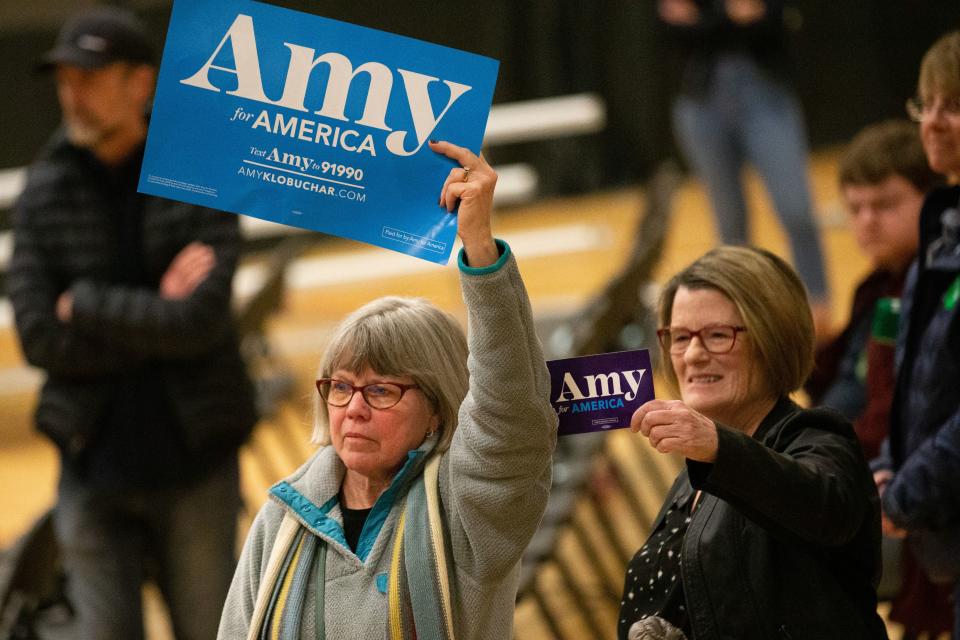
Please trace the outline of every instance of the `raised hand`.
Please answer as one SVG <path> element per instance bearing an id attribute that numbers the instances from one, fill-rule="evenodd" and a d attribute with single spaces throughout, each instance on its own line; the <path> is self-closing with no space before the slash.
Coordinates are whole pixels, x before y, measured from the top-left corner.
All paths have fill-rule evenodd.
<path id="1" fill-rule="evenodd" d="M 497 261 L 499 254 L 492 235 L 491 224 L 494 191 L 498 176 L 482 156 L 477 156 L 468 149 L 442 141 L 430 141 L 431 149 L 458 162 L 461 166 L 451 170 L 442 187 L 439 204 L 451 213 L 458 207 L 458 234 L 462 242 L 470 267 L 489 266 Z"/>

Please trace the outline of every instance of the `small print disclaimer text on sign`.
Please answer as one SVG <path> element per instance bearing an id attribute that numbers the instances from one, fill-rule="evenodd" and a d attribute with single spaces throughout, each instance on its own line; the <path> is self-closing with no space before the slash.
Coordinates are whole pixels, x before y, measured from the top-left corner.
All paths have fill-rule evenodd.
<path id="1" fill-rule="evenodd" d="M 386 239 L 392 240 L 413 246 L 417 246 L 429 251 L 437 253 L 446 253 L 446 243 L 440 242 L 401 230 L 390 227 L 383 227 L 382 232 L 382 237 Z"/>
<path id="2" fill-rule="evenodd" d="M 147 182 L 167 187 L 213 197 L 217 197 L 218 194 L 217 189 L 194 184 L 186 182 L 162 177 L 150 174 L 147 178 Z"/>

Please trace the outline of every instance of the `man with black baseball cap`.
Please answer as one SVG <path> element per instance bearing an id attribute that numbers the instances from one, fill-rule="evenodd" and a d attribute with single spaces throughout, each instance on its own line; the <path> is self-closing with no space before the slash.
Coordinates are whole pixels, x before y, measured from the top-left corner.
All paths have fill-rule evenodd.
<path id="1" fill-rule="evenodd" d="M 34 414 L 38 428 L 59 448 L 62 468 L 53 523 L 68 576 L 68 591 L 76 616 L 75 638 L 103 640 L 143 638 L 141 589 L 149 568 L 168 604 L 177 639 L 214 639 L 233 570 L 237 512 L 240 505 L 237 450 L 256 422 L 252 388 L 240 355 L 230 313 L 231 285 L 240 245 L 237 216 L 137 193 L 155 77 L 154 53 L 145 27 L 132 12 L 101 5 L 70 19 L 39 67 L 54 72 L 64 124 L 29 168 L 26 186 L 14 208 L 14 251 L 7 281 L 23 351 L 28 361 L 48 373 Z"/>
<path id="2" fill-rule="evenodd" d="M 50 68 L 57 65 L 71 65 L 88 69 L 99 68 L 113 62 L 123 61 L 155 64 L 154 51 L 143 25 L 134 15 L 120 8 L 100 5 L 75 16 L 64 25 L 53 49 L 44 56 L 41 68 Z"/>
<path id="3" fill-rule="evenodd" d="M 144 27 L 134 14 L 116 7 L 100 6 L 75 16 L 64 25 L 54 48 L 45 55 L 39 70 L 55 72 L 65 132 L 70 142 L 89 149 L 107 165 L 115 166 L 124 160 L 137 147 L 142 145 L 146 135 L 145 109 L 151 100 L 155 80 L 154 53 Z"/>

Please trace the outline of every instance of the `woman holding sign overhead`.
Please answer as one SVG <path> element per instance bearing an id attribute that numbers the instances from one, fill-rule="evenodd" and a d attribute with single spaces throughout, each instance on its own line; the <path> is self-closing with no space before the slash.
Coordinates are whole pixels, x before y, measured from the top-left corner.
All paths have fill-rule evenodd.
<path id="1" fill-rule="evenodd" d="M 440 205 L 452 212 L 459 202 L 458 233 L 463 243 L 459 264 L 470 329 L 468 340 L 453 318 L 421 299 L 389 297 L 371 302 L 348 317 L 335 334 L 319 365 L 315 440 L 323 446 L 293 475 L 273 487 L 248 535 L 222 616 L 219 638 L 365 638 L 511 638 L 520 556 L 538 525 L 550 487 L 551 459 L 556 437 L 556 416 L 549 402 L 549 380 L 524 285 L 509 247 L 491 236 L 492 197 L 497 176 L 481 157 L 447 142 L 430 143 L 433 150 L 457 161 L 440 191 Z"/>
<path id="2" fill-rule="evenodd" d="M 813 362 L 813 323 L 803 284 L 786 262 L 764 250 L 725 246 L 707 253 L 671 279 L 661 294 L 659 335 L 667 379 L 679 392 L 680 400 L 653 400 L 638 408 L 630 427 L 649 439 L 658 452 L 684 455 L 687 463 L 669 493 L 647 540 L 628 566 L 619 620 L 620 639 L 736 638 L 742 640 L 783 638 L 851 639 L 886 638 L 885 627 L 876 613 L 876 583 L 879 576 L 880 519 L 877 494 L 852 427 L 838 414 L 828 410 L 802 410 L 787 397 L 806 379 Z"/>

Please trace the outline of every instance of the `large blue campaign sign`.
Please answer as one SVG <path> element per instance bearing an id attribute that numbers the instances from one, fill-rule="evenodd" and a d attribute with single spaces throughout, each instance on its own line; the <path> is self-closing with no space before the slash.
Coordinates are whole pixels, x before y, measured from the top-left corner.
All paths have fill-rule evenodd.
<path id="1" fill-rule="evenodd" d="M 139 188 L 142 192 L 351 238 L 445 265 L 452 250 L 457 220 L 438 205 L 441 186 L 454 162 L 431 151 L 427 140 L 446 140 L 479 152 L 493 95 L 499 62 L 492 59 L 392 34 L 247 0 L 176 0 L 161 65 Z"/>

